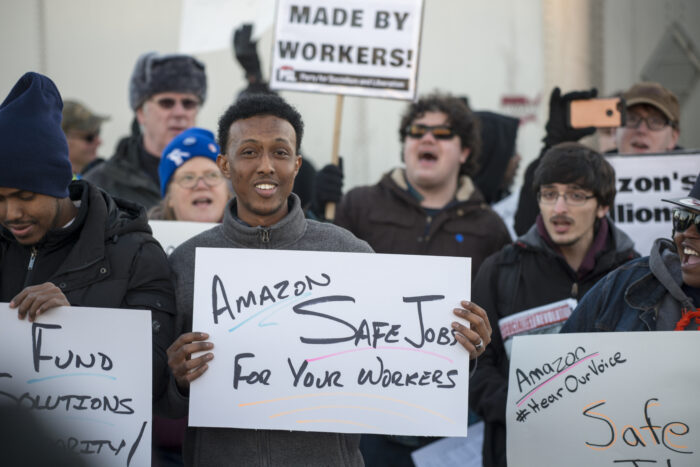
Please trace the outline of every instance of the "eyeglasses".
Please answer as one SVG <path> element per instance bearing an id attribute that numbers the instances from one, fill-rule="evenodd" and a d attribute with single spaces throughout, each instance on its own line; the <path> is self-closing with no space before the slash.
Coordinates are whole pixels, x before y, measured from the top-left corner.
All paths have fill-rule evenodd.
<path id="1" fill-rule="evenodd" d="M 201 178 L 208 187 L 213 187 L 219 185 L 224 179 L 223 174 L 219 171 L 211 171 L 199 176 L 192 173 L 187 173 L 174 180 L 181 187 L 187 189 L 193 189 L 198 183 Z"/>
<path id="2" fill-rule="evenodd" d="M 94 133 L 82 134 L 70 134 L 69 136 L 70 138 L 74 138 L 82 140 L 89 144 L 90 144 L 94 143 L 97 138 L 99 138 L 100 134 L 99 132 L 92 132 Z"/>
<path id="3" fill-rule="evenodd" d="M 153 100 L 161 109 L 168 110 L 174 108 L 177 102 L 179 101 L 182 107 L 186 110 L 190 110 L 194 109 L 199 106 L 199 101 L 195 99 L 187 98 L 178 99 L 169 97 L 165 97 L 158 99 Z"/>
<path id="4" fill-rule="evenodd" d="M 643 120 L 648 128 L 653 131 L 660 131 L 670 123 L 668 119 L 664 117 L 656 115 L 650 115 L 645 118 L 639 114 L 634 112 L 629 112 L 626 117 L 625 127 L 631 129 L 638 129 Z"/>
<path id="5" fill-rule="evenodd" d="M 406 127 L 405 132 L 407 136 L 418 139 L 422 137 L 428 132 L 432 134 L 435 139 L 446 140 L 453 138 L 455 134 L 449 126 L 443 125 L 430 126 L 419 124 L 414 124 Z"/>
<path id="6" fill-rule="evenodd" d="M 538 202 L 548 205 L 555 204 L 560 196 L 563 197 L 565 203 L 570 206 L 581 206 L 587 202 L 587 200 L 595 197 L 595 195 L 587 195 L 581 191 L 577 191 L 561 193 L 555 190 L 545 190 L 547 189 L 538 191 L 537 196 Z"/>
<path id="7" fill-rule="evenodd" d="M 674 208 L 673 211 L 672 221 L 673 223 L 673 230 L 676 232 L 684 232 L 694 224 L 700 233 L 700 212 L 694 212 L 683 209 L 678 208 Z"/>

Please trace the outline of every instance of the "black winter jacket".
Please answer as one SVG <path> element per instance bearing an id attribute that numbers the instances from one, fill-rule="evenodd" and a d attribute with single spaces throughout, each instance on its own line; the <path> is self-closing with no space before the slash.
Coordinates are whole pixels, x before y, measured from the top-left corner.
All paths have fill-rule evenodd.
<path id="1" fill-rule="evenodd" d="M 153 354 L 153 392 L 155 401 L 166 392 L 168 376 L 166 349 L 173 340 L 175 304 L 169 264 L 166 255 L 151 234 L 144 209 L 130 202 L 113 198 L 85 181 L 73 181 L 69 187 L 71 200 L 80 202 L 78 214 L 72 224 L 66 228 L 51 230 L 37 245 L 27 246 L 19 244 L 8 230 L 0 227 L 0 301 L 8 302 L 27 286 L 51 282 L 60 288 L 72 306 L 144 309 L 152 310 Z M 28 266 L 34 254 L 31 271 Z"/>
<path id="2" fill-rule="evenodd" d="M 145 149 L 143 146 L 142 137 L 135 128 L 131 135 L 120 140 L 115 153 L 111 158 L 87 171 L 82 178 L 101 188 L 112 196 L 124 199 L 139 204 L 148 210 L 161 200 L 160 187 L 158 182 L 148 175 L 141 165 L 140 158 Z"/>
<path id="3" fill-rule="evenodd" d="M 470 380 L 470 405 L 485 421 L 483 453 L 483 466 L 506 466 L 506 422 L 505 417 L 508 386 L 509 363 L 498 324 L 500 319 L 524 310 L 569 298 L 578 300 L 606 274 L 637 256 L 632 239 L 609 222 L 608 238 L 604 249 L 596 256 L 594 269 L 580 280 L 564 258 L 549 247 L 533 225 L 527 233 L 512 244 L 486 259 L 473 284 L 472 293 L 473 301 L 486 310 L 493 330 L 492 341 L 480 358 L 476 371 Z"/>

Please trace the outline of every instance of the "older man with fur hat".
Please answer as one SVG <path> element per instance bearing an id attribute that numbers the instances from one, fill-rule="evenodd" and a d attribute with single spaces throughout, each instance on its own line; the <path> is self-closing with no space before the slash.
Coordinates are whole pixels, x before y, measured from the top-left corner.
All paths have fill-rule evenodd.
<path id="1" fill-rule="evenodd" d="M 151 52 L 143 55 L 138 59 L 131 77 L 129 93 L 130 104 L 135 113 L 135 119 L 132 125 L 132 134 L 119 142 L 115 153 L 111 159 L 86 173 L 85 179 L 96 184 L 114 196 L 122 198 L 141 204 L 148 209 L 160 201 L 158 170 L 160 156 L 169 142 L 182 131 L 194 126 L 197 114 L 206 97 L 207 85 L 204 65 L 192 56 L 175 54 L 161 55 Z"/>
<path id="2" fill-rule="evenodd" d="M 153 390 L 154 400 L 164 393 L 167 379 L 167 360 L 165 351 L 172 340 L 174 296 L 167 259 L 162 249 L 152 236 L 143 208 L 131 202 L 115 199 L 84 180 L 73 181 L 66 138 L 61 128 L 62 99 L 54 83 L 46 76 L 29 72 L 20 79 L 0 106 L 0 132 L 4 146 L 0 154 L 0 287 L 0 302 L 9 302 L 20 318 L 30 321 L 58 306 L 84 306 L 151 310 L 153 339 Z"/>

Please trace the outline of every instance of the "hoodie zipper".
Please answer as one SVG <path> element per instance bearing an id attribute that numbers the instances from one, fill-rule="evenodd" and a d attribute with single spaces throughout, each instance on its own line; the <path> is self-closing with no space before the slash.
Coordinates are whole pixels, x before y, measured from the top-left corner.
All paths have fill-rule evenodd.
<path id="1" fill-rule="evenodd" d="M 31 251 L 29 262 L 27 267 L 27 271 L 25 275 L 24 285 L 23 288 L 26 288 L 31 282 L 32 271 L 33 271 L 38 253 L 38 249 L 35 247 L 31 247 L 30 251 Z"/>
<path id="2" fill-rule="evenodd" d="M 261 242 L 264 243 L 269 243 L 270 241 L 270 229 L 262 228 L 260 231 Z"/>
<path id="3" fill-rule="evenodd" d="M 33 270 L 37 255 L 38 251 L 36 247 L 31 247 L 31 252 L 30 259 L 28 265 L 27 271 L 30 272 Z"/>

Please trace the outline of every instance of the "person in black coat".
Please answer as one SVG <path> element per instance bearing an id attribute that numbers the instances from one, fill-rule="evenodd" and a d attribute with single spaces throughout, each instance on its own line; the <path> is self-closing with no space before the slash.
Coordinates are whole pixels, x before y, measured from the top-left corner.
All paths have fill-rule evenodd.
<path id="1" fill-rule="evenodd" d="M 0 153 L 0 250 L 0 300 L 18 311 L 18 318 L 32 320 L 58 306 L 84 306 L 151 310 L 153 341 L 153 403 L 165 393 L 168 376 L 166 350 L 173 338 L 174 320 L 174 293 L 166 255 L 152 236 L 143 208 L 133 203 L 113 198 L 84 180 L 71 182 L 72 174 L 66 139 L 60 125 L 62 102 L 59 92 L 49 78 L 36 73 L 27 73 L 17 83 L 0 107 L 0 133 L 5 147 Z"/>

